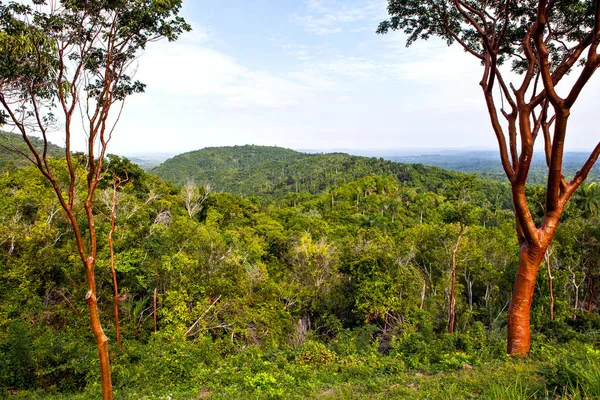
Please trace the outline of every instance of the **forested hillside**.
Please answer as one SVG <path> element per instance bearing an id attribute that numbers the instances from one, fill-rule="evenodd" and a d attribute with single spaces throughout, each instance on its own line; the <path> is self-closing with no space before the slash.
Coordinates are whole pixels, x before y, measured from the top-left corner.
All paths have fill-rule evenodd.
<path id="1" fill-rule="evenodd" d="M 499 161 L 499 156 L 497 151 L 485 151 L 449 150 L 440 152 L 433 154 L 425 154 L 417 156 L 399 156 L 391 155 L 386 158 L 392 161 L 413 164 L 417 163 L 465 173 L 476 173 L 483 178 L 506 182 L 506 176 Z M 566 152 L 564 156 L 563 166 L 566 178 L 571 179 L 589 157 L 589 153 L 585 152 Z M 547 177 L 547 168 L 546 161 L 541 153 L 534 155 L 529 176 L 530 183 L 542 184 L 546 183 Z M 600 181 L 600 167 L 596 166 L 591 170 L 588 180 L 594 182 Z"/>
<path id="2" fill-rule="evenodd" d="M 599 329 L 597 283 L 600 279 L 597 187 L 591 185 L 578 194 L 567 213 L 549 256 L 550 275 L 541 271 L 534 308 L 534 363 L 508 362 L 505 357 L 505 316 L 518 259 L 512 208 L 506 186 L 462 174 L 343 155 L 305 155 L 282 149 L 245 147 L 206 150 L 216 157 L 203 165 L 221 162 L 212 177 L 225 170 L 223 188 L 234 184 L 233 177 L 256 168 L 310 173 L 302 187 L 288 184 L 262 198 L 188 187 L 184 189 L 145 173 L 132 163 L 112 156 L 105 168 L 129 179 L 118 189 L 115 206 L 116 226 L 114 238 L 122 345 L 116 346 L 109 239 L 114 175 L 106 173 L 94 209 L 99 243 L 97 283 L 101 316 L 110 340 L 114 384 L 117 398 L 138 398 L 149 396 L 237 398 L 320 398 L 333 393 L 340 398 L 433 398 L 464 397 L 509 398 L 510 390 L 530 393 L 598 393 L 582 376 L 587 369 L 600 367 L 597 346 Z M 92 397 L 98 395 L 96 357 L 84 307 L 85 286 L 73 241 L 73 233 L 48 186 L 35 169 L 29 167 L 0 178 L 0 280 L 0 387 L 7 393 Z M 456 248 L 455 333 L 447 334 L 452 278 L 453 252 Z M 242 180 L 237 190 L 254 190 L 253 181 Z M 540 191 L 533 187 L 529 196 L 533 203 L 540 202 Z M 552 354 L 546 350 L 547 342 L 561 344 Z M 321 180 L 312 168 L 327 168 Z M 484 383 L 491 372 L 497 383 Z"/>
<path id="3" fill-rule="evenodd" d="M 0 1 L 0 128 L 22 134 L 0 133 L 0 399 L 192 400 L 210 399 L 600 399 L 600 194 L 596 111 L 598 83 L 593 76 L 600 68 L 600 0 L 552 1 L 382 0 L 271 2 L 202 2 L 198 7 L 182 0 L 48 1 Z M 414 164 L 342 154 L 309 154 L 278 147 L 255 146 L 213 147 L 178 155 L 147 172 L 130 160 L 111 154 L 114 150 L 164 152 L 206 144 L 245 142 L 349 146 L 496 146 L 499 152 L 406 160 Z M 374 37 L 396 31 L 408 47 L 422 40 L 439 40 L 410 55 L 395 39 L 377 42 Z M 439 46 L 443 43 L 462 50 L 472 61 L 470 67 Z M 145 168 L 164 158 L 138 155 Z M 567 153 L 567 146 L 589 146 L 589 153 Z M 193 29 L 187 18 L 200 28 L 177 45 L 170 44 Z M 214 131 L 212 137 L 191 134 Z M 147 100 L 131 99 L 145 92 Z"/>
<path id="4" fill-rule="evenodd" d="M 208 184 L 218 191 L 224 191 L 241 195 L 283 195 L 293 192 L 323 193 L 331 186 L 350 182 L 358 178 L 373 174 L 392 177 L 402 183 L 432 189 L 442 187 L 445 181 L 458 175 L 435 167 L 402 164 L 377 158 L 368 158 L 341 153 L 321 154 L 308 154 L 278 147 L 256 146 L 243 146 L 208 148 L 179 155 L 168 160 L 149 172 L 178 184 L 182 185 L 191 180 L 198 184 Z"/>
<path id="5" fill-rule="evenodd" d="M 21 135 L 0 131 L 0 174 L 1 174 L 31 165 L 31 164 L 23 154 L 19 153 L 19 151 L 29 155 L 29 151 L 26 144 L 23 140 Z M 49 157 L 59 157 L 64 156 L 64 150 L 60 147 L 50 143 L 48 146 L 47 150 Z M 33 145 L 38 151 L 43 152 L 44 144 L 43 140 L 34 137 L 30 138 Z"/>

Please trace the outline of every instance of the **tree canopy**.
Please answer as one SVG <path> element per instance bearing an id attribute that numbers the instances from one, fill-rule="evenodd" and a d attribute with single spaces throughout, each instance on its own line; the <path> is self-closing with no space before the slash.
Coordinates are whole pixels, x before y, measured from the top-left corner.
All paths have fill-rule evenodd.
<path id="1" fill-rule="evenodd" d="M 408 35 L 407 45 L 435 36 L 445 40 L 448 45 L 458 44 L 468 53 L 480 61 L 483 67 L 480 83 L 493 130 L 497 139 L 502 166 L 511 185 L 521 254 L 520 268 L 516 278 L 508 323 L 508 353 L 527 354 L 529 350 L 529 314 L 538 268 L 556 232 L 559 220 L 569 199 L 586 178 L 600 154 L 600 141 L 570 182 L 563 174 L 563 159 L 568 123 L 572 107 L 600 64 L 598 49 L 600 42 L 600 1 L 579 1 L 471 1 L 467 0 L 437 1 L 389 0 L 388 12 L 391 18 L 379 24 L 378 33 L 386 33 L 391 30 L 400 30 Z M 534 218 L 526 197 L 525 191 L 537 137 L 543 137 L 546 162 L 548 168 L 543 219 L 539 222 Z M 503 65 L 509 62 L 511 70 L 522 75 L 514 83 Z M 568 73 L 575 73 L 574 83 L 558 87 Z"/>
<path id="2" fill-rule="evenodd" d="M 85 297 L 98 350 L 103 399 L 112 399 L 112 390 L 107 339 L 101 325 L 97 304 L 95 273 L 97 258 L 97 235 L 95 227 L 95 192 L 102 180 L 105 171 L 103 164 L 111 138 L 127 97 L 144 91 L 144 84 L 134 79 L 137 59 L 148 43 L 163 38 L 173 40 L 191 27 L 178 15 L 182 0 L 70 0 L 54 1 L 34 0 L 32 5 L 13 2 L 0 2 L 0 103 L 2 107 L 0 126 L 7 125 L 19 132 L 27 146 L 27 151 L 15 149 L 35 165 L 51 186 L 73 229 L 77 252 L 84 267 L 87 290 Z M 65 163 L 54 163 L 49 158 L 49 134 L 62 130 L 65 146 L 64 151 Z M 79 158 L 72 154 L 72 143 L 77 121 L 82 126 L 86 139 L 86 149 L 79 165 Z M 85 186 L 79 185 L 77 169 L 82 166 L 86 169 Z M 42 149 L 36 148 L 31 138 L 40 136 L 43 143 Z M 85 209 L 85 220 L 77 219 L 79 207 Z"/>

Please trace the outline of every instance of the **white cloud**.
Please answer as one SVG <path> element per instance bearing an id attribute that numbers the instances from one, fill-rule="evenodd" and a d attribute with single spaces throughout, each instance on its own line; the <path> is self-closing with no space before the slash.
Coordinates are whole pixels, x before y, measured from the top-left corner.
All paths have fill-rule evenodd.
<path id="1" fill-rule="evenodd" d="M 343 31 L 342 25 L 362 21 L 380 18 L 385 15 L 385 2 L 378 0 L 365 0 L 351 3 L 334 0 L 307 0 L 306 2 L 308 13 L 304 15 L 293 14 L 292 19 L 294 22 L 304 27 L 305 31 L 318 35 L 325 35 L 335 33 L 339 33 Z"/>
<path id="2" fill-rule="evenodd" d="M 385 8 L 386 0 L 303 0 L 301 9 L 285 7 L 281 14 L 257 14 L 265 28 L 250 32 L 244 24 L 232 26 L 229 20 L 212 30 L 195 27 L 194 33 L 183 35 L 178 42 L 153 44 L 140 62 L 139 78 L 148 83 L 148 94 L 134 97 L 128 106 L 114 143 L 114 149 L 187 151 L 201 147 L 250 143 L 301 148 L 379 148 L 467 146 L 492 147 L 496 145 L 478 83 L 482 72 L 478 61 L 455 46 L 448 48 L 440 40 L 420 41 L 409 49 L 405 48 L 405 36 L 398 32 L 376 37 L 373 32 L 378 22 L 386 18 Z M 571 125 L 570 146 L 588 147 L 590 139 L 597 138 L 594 122 L 599 79 L 582 96 Z M 274 33 L 269 24 L 274 18 L 285 23 L 294 10 L 293 20 L 304 29 L 288 29 L 279 25 Z M 314 35 L 341 31 L 346 34 L 326 37 Z M 215 2 L 215 7 L 227 15 L 227 8 Z M 218 19 L 201 19 L 207 25 Z M 255 6 L 247 2 L 249 12 Z"/>
<path id="3" fill-rule="evenodd" d="M 313 65 L 312 67 L 326 74 L 341 77 L 355 79 L 367 79 L 374 78 L 380 72 L 385 71 L 385 65 L 380 65 L 373 60 L 361 57 L 343 56 L 337 56 L 327 61 Z"/>
<path id="4" fill-rule="evenodd" d="M 277 34 L 272 36 L 269 40 L 278 48 L 283 50 L 298 61 L 302 62 L 306 62 L 314 59 L 314 57 L 310 50 L 308 46 L 296 43 L 288 39 L 281 34 Z"/>
<path id="5" fill-rule="evenodd" d="M 144 55 L 144 61 L 137 76 L 153 90 L 158 90 L 171 96 L 187 97 L 189 101 L 207 100 L 210 96 L 211 103 L 220 103 L 223 108 L 247 108 L 253 106 L 276 108 L 292 106 L 306 100 L 316 90 L 323 89 L 324 85 L 314 85 L 306 80 L 280 76 L 268 71 L 255 71 L 243 65 L 234 58 L 208 47 L 207 35 L 202 34 L 192 38 L 188 37 L 180 42 L 156 45 Z"/>
<path id="6" fill-rule="evenodd" d="M 391 82 L 404 82 L 432 86 L 444 83 L 456 83 L 462 79 L 477 82 L 481 73 L 481 68 L 477 60 L 455 47 L 449 47 L 440 41 L 420 42 L 407 49 L 405 45 L 405 36 L 397 32 L 383 36 L 370 36 L 366 41 L 358 42 L 351 51 L 329 47 L 327 40 L 312 46 L 299 43 L 281 34 L 277 34 L 270 39 L 275 46 L 283 50 L 297 61 L 295 70 L 288 75 L 309 85 L 314 81 L 316 87 L 330 89 L 335 86 L 339 89 L 342 82 L 346 88 L 349 82 L 355 85 Z M 325 10 L 322 0 L 313 0 L 308 3 L 316 10 Z"/>
<path id="7" fill-rule="evenodd" d="M 396 81 L 403 85 L 419 86 L 423 89 L 418 96 L 426 96 L 422 106 L 427 107 L 430 100 L 438 99 L 459 98 L 459 101 L 446 101 L 445 109 L 470 107 L 482 101 L 479 84 L 483 71 L 482 67 L 477 59 L 456 46 L 449 47 L 440 40 L 422 41 L 418 42 L 407 49 L 405 45 L 406 36 L 400 33 L 392 33 L 381 37 L 377 37 L 381 45 L 379 53 L 378 65 L 381 69 L 379 74 L 389 81 Z"/>
<path id="8" fill-rule="evenodd" d="M 338 83 L 331 77 L 326 76 L 323 72 L 314 68 L 308 67 L 310 66 L 305 66 L 295 71 L 288 73 L 287 76 L 296 81 L 304 85 L 312 88 L 318 91 L 326 91 L 333 90 Z"/>
<path id="9" fill-rule="evenodd" d="M 271 108 L 281 108 L 296 105 L 306 98 L 310 93 L 312 89 L 306 87 L 301 84 L 285 79 L 277 77 L 265 72 L 247 72 L 239 77 L 238 84 L 229 86 L 222 88 L 221 92 L 227 99 L 226 105 L 231 108 L 247 108 L 253 105 L 261 106 Z"/>
<path id="10" fill-rule="evenodd" d="M 157 46 L 145 55 L 144 64 L 140 69 L 139 74 L 142 80 L 152 87 L 163 90 L 172 94 L 183 95 L 197 95 L 211 93 L 235 83 L 239 76 L 247 72 L 246 68 L 238 64 L 233 58 L 211 49 L 196 45 L 175 43 L 168 46 Z"/>

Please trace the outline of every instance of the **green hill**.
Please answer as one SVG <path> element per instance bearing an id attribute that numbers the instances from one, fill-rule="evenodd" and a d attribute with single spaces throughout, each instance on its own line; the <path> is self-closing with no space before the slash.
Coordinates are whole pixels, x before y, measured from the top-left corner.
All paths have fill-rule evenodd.
<path id="1" fill-rule="evenodd" d="M 416 155 L 393 155 L 386 158 L 396 162 L 412 164 L 417 163 L 439 167 L 444 169 L 466 173 L 476 173 L 483 178 L 506 182 L 507 180 L 500 161 L 498 152 L 478 150 L 469 151 L 453 150 L 447 150 L 438 153 Z M 571 152 L 564 153 L 563 166 L 563 173 L 568 180 L 572 179 L 576 173 L 585 163 L 589 156 L 589 152 Z M 528 183 L 539 184 L 546 184 L 548 171 L 544 154 L 543 152 L 536 152 L 533 157 L 528 179 Z M 592 168 L 588 177 L 588 181 L 600 182 L 600 163 Z"/>
<path id="2" fill-rule="evenodd" d="M 25 154 L 29 154 L 29 150 L 22 138 L 20 134 L 9 133 L 0 131 L 0 173 L 4 174 L 4 173 L 32 165 L 26 158 L 14 149 L 22 150 Z M 48 151 L 49 156 L 58 158 L 64 156 L 64 149 L 49 142 Z M 30 138 L 30 139 L 35 148 L 39 151 L 43 151 L 44 144 L 43 140 L 33 137 Z"/>
<path id="3" fill-rule="evenodd" d="M 354 156 L 342 153 L 320 154 L 308 154 L 277 147 L 247 145 L 243 146 L 207 148 L 175 156 L 149 172 L 162 178 L 180 184 L 185 184 L 190 178 L 199 184 L 209 183 L 216 191 L 224 191 L 242 195 L 281 195 L 292 192 L 322 193 L 333 185 L 346 183 L 371 174 L 394 177 L 400 182 L 422 186 L 431 189 L 441 186 L 447 180 L 457 176 L 457 174 L 434 167 L 426 167 L 422 165 L 408 165 L 377 158 Z"/>

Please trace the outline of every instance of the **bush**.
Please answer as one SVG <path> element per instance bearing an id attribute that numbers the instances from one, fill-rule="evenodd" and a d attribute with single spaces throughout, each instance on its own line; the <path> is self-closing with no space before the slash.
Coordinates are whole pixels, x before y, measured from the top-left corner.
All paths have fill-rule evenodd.
<path id="1" fill-rule="evenodd" d="M 20 322 L 16 322 L 9 326 L 6 338 L 0 342 L 0 387 L 19 389 L 25 389 L 33 387 L 36 382 L 35 369 L 35 365 L 32 354 L 32 342 L 29 328 Z"/>
<path id="2" fill-rule="evenodd" d="M 420 332 L 408 333 L 394 338 L 390 355 L 397 358 L 403 359 L 408 369 L 435 372 L 443 370 L 448 371 L 459 368 L 466 364 L 477 365 L 497 359 L 502 359 L 506 357 L 504 336 L 496 333 L 487 334 L 481 323 L 475 323 L 472 329 L 466 332 L 456 332 L 452 334 L 442 334 L 430 340 Z"/>
<path id="3" fill-rule="evenodd" d="M 546 388 L 549 392 L 564 395 L 571 395 L 582 394 L 586 398 L 600 398 L 600 350 L 595 349 L 592 345 L 574 342 L 565 347 L 549 346 L 541 346 L 536 355 L 536 356 L 547 362 L 541 367 L 540 372 L 546 381 Z"/>
<path id="4" fill-rule="evenodd" d="M 366 326 L 353 329 L 347 329 L 340 332 L 335 339 L 330 342 L 330 347 L 336 354 L 340 356 L 363 355 L 373 351 L 373 342 L 374 336 L 378 328 L 372 325 L 366 325 Z"/>
<path id="5" fill-rule="evenodd" d="M 336 354 L 330 351 L 324 344 L 314 341 L 308 341 L 298 347 L 298 354 L 295 361 L 299 364 L 304 364 L 313 366 L 322 365 L 331 365 L 336 358 Z"/>
<path id="6" fill-rule="evenodd" d="M 35 347 L 38 381 L 38 386 L 42 386 L 47 390 L 57 390 L 61 392 L 73 392 L 81 390 L 89 383 L 99 381 L 99 371 L 95 341 L 91 338 L 87 340 L 74 336 L 65 336 L 60 332 L 47 331 L 39 334 L 35 342 Z"/>

